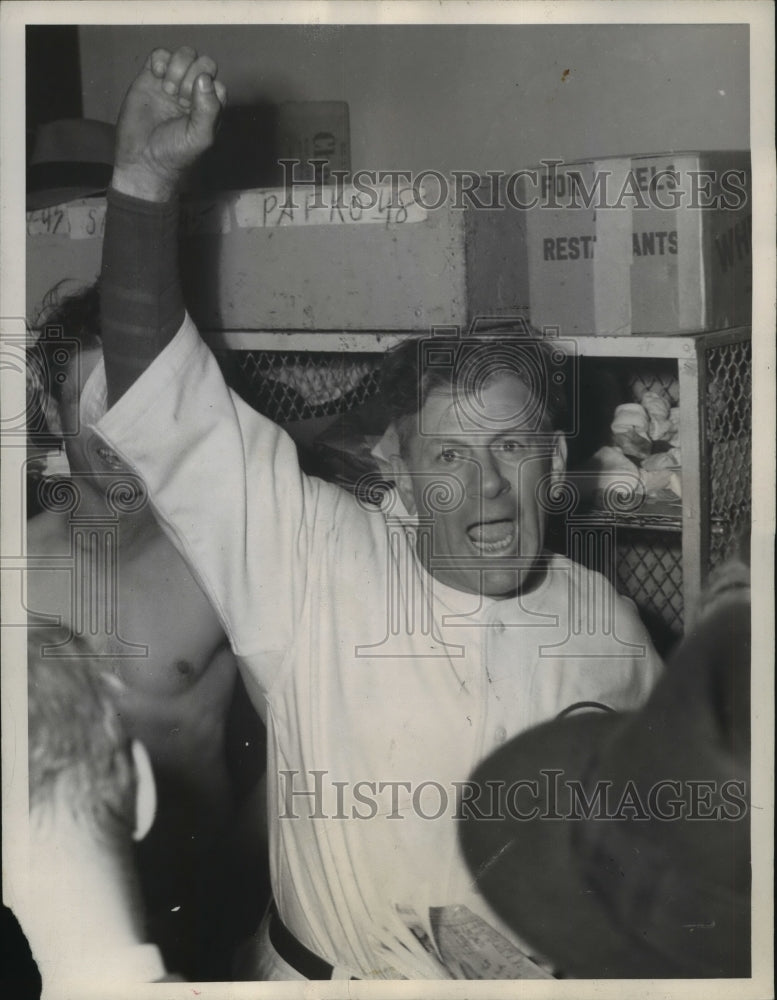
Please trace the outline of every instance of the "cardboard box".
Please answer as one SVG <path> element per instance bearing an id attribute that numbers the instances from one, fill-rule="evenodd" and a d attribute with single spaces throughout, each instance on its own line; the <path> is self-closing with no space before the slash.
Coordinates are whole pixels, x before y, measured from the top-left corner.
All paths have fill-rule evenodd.
<path id="1" fill-rule="evenodd" d="M 26 318 L 29 325 L 35 326 L 42 311 L 50 300 L 73 293 L 97 279 L 101 263 L 102 229 L 104 224 L 105 202 L 103 198 L 80 200 L 26 213 Z"/>
<path id="2" fill-rule="evenodd" d="M 752 278 L 750 172 L 749 153 L 740 152 L 662 154 L 648 157 L 609 158 L 540 169 L 537 185 L 530 177 L 522 185 L 522 203 L 530 205 L 533 195 L 538 203 L 526 211 L 530 314 L 535 327 L 558 326 L 562 335 L 696 332 L 750 324 L 751 316 Z"/>
<path id="3" fill-rule="evenodd" d="M 285 207 L 285 192 L 279 189 L 235 192 L 218 199 L 184 205 L 181 228 L 181 262 L 187 307 L 203 330 L 309 330 L 424 331 L 435 325 L 467 326 L 474 317 L 503 318 L 526 314 L 528 283 L 520 278 L 524 255 L 523 213 L 511 208 L 491 210 L 452 207 L 450 201 L 436 208 L 413 204 L 409 186 L 392 198 L 387 188 L 375 193 L 375 204 L 355 203 L 348 188 L 338 202 L 334 188 L 303 187 L 293 193 L 294 208 Z M 27 318 L 33 320 L 47 291 L 64 277 L 88 284 L 99 272 L 105 200 L 92 199 L 27 214 Z M 430 191 L 422 197 L 432 207 L 436 195 Z"/>

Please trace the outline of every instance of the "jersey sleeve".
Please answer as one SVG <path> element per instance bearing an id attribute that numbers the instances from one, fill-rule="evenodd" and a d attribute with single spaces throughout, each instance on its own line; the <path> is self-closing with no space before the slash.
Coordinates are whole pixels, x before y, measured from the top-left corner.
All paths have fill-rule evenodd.
<path id="1" fill-rule="evenodd" d="M 226 386 L 216 360 L 188 317 L 174 338 L 112 408 L 97 420 L 88 411 L 105 398 L 104 373 L 97 371 L 81 413 L 121 462 L 142 478 L 158 521 L 189 565 L 214 607 L 237 655 L 282 651 L 292 638 L 305 596 L 307 568 L 315 558 L 316 537 L 331 520 L 340 490 L 301 473 L 294 443 L 284 431 L 254 411 Z"/>

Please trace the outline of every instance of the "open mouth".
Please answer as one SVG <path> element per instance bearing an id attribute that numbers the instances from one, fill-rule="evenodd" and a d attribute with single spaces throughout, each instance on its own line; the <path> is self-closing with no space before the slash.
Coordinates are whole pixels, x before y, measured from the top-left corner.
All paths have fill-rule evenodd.
<path id="1" fill-rule="evenodd" d="M 516 526 L 514 521 L 509 519 L 484 522 L 478 522 L 467 527 L 467 534 L 470 541 L 479 552 L 486 554 L 497 554 L 507 551 L 513 546 L 516 536 Z"/>

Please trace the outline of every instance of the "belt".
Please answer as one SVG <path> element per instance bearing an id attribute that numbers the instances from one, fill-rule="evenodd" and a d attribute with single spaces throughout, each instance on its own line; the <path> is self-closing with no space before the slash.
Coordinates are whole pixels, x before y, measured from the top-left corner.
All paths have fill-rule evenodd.
<path id="1" fill-rule="evenodd" d="M 334 967 L 309 949 L 297 939 L 281 920 L 274 900 L 270 904 L 268 928 L 270 942 L 280 957 L 286 962 L 309 980 L 331 980 L 334 971 Z M 355 979 L 359 977 L 349 977 Z"/>

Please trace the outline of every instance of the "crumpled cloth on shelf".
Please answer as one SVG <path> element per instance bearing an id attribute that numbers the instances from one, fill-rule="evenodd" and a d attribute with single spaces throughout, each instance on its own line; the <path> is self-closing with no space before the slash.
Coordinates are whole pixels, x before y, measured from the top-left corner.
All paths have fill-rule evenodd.
<path id="1" fill-rule="evenodd" d="M 661 490 L 670 490 L 678 496 L 682 496 L 680 469 L 681 464 L 679 449 L 672 449 L 668 451 L 654 454 L 645 459 L 640 470 L 640 476 L 648 494 L 653 495 Z"/>
<path id="2" fill-rule="evenodd" d="M 616 407 L 611 427 L 613 442 L 624 454 L 634 458 L 641 459 L 651 454 L 652 444 L 649 434 L 650 419 L 648 413 L 641 404 L 637 403 L 621 404 Z"/>
<path id="3" fill-rule="evenodd" d="M 681 464 L 679 448 L 679 426 L 680 412 L 678 404 L 671 407 L 669 393 L 649 390 L 642 386 L 639 391 L 640 402 L 622 404 L 616 407 L 611 427 L 613 446 L 636 463 L 641 480 L 649 496 L 669 490 L 678 497 L 682 497 L 681 476 Z M 605 451 L 604 465 L 619 461 Z"/>
<path id="4" fill-rule="evenodd" d="M 626 507 L 632 506 L 628 500 L 629 496 L 633 496 L 634 506 L 638 506 L 643 487 L 642 487 L 639 467 L 617 446 L 602 446 L 589 460 L 579 481 L 584 494 L 588 496 L 606 493 L 614 488 L 618 491 L 620 504 L 625 503 Z"/>

